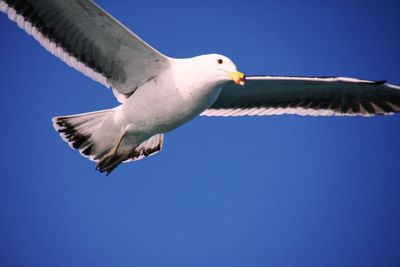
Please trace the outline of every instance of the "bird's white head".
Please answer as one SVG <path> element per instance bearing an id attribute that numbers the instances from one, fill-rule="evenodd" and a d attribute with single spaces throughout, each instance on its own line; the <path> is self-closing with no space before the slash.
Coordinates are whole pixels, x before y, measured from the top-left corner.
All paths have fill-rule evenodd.
<path id="1" fill-rule="evenodd" d="M 210 54 L 201 56 L 195 58 L 201 69 L 206 72 L 212 77 L 221 82 L 226 82 L 232 80 L 237 84 L 243 86 L 245 83 L 245 75 L 237 70 L 237 68 L 233 62 L 227 57 L 222 55 L 216 54 Z"/>

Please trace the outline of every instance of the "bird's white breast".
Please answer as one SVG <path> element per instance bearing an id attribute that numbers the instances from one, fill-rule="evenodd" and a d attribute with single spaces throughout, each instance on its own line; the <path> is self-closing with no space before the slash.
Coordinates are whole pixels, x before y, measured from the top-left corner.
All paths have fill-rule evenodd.
<path id="1" fill-rule="evenodd" d="M 145 136 L 151 136 L 157 133 L 161 133 L 169 131 L 189 121 L 209 107 L 217 98 L 222 87 L 221 84 L 208 81 L 193 69 L 192 71 L 186 66 L 181 68 L 180 64 L 176 64 L 159 75 L 150 80 L 136 90 L 134 94 L 125 101 L 120 107 L 116 118 L 128 132 Z"/>

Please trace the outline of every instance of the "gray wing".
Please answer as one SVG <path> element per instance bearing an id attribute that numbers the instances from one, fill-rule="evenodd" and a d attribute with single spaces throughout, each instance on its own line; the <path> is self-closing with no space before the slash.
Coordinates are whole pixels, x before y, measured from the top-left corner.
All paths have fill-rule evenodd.
<path id="1" fill-rule="evenodd" d="M 295 77 L 261 76 L 255 76 L 246 78 L 246 84 L 243 88 L 232 83 L 230 83 L 223 88 L 220 95 L 212 106 L 201 114 L 205 116 L 236 116 L 253 115 L 257 116 L 268 115 L 290 114 L 307 115 L 360 115 L 389 114 L 400 111 L 400 87 L 388 84 L 384 82 L 377 82 L 338 77 Z"/>
<path id="2" fill-rule="evenodd" d="M 0 10 L 4 12 L 23 29 L 37 40 L 50 52 L 68 64 L 86 75 L 108 87 L 112 87 L 115 95 L 121 102 L 130 95 L 141 85 L 168 66 L 168 58 L 151 47 L 94 3 L 89 0 L 0 0 Z"/>

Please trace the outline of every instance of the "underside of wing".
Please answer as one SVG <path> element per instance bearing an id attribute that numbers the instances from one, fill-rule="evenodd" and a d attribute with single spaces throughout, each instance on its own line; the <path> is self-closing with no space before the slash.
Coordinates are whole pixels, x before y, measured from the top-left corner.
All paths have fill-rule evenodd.
<path id="1" fill-rule="evenodd" d="M 168 64 L 168 58 L 161 54 L 146 43 L 90 0 L 0 0 L 0 11 L 4 12 L 23 29 L 37 40 L 51 53 L 79 71 L 108 87 L 112 87 L 115 95 L 120 101 L 132 94 L 138 87 L 162 71 Z"/>
<path id="2" fill-rule="evenodd" d="M 316 116 L 323 115 L 327 116 L 332 115 L 357 115 L 368 116 L 378 114 L 390 114 L 400 111 L 400 87 L 388 84 L 383 81 L 376 82 L 349 78 L 335 77 L 290 77 L 268 76 L 253 76 L 246 79 L 246 84 L 243 88 L 232 83 L 230 83 L 223 88 L 220 95 L 212 106 L 201 114 L 205 116 L 255 116 L 289 114 L 306 115 L 312 115 Z"/>

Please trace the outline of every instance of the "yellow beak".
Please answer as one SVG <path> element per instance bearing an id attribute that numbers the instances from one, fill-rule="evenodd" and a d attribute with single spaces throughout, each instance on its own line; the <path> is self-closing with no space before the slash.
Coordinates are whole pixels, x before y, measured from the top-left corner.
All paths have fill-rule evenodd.
<path id="1" fill-rule="evenodd" d="M 245 82 L 245 75 L 242 73 L 238 71 L 228 71 L 227 73 L 230 78 L 237 84 L 243 86 L 244 86 Z"/>

